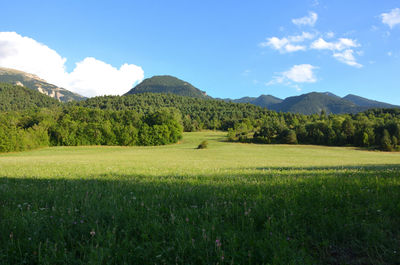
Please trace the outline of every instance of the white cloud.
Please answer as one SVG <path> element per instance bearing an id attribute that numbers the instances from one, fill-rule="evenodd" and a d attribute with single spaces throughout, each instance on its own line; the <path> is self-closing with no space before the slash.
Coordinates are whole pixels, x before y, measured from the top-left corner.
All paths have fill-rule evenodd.
<path id="1" fill-rule="evenodd" d="M 392 28 L 398 24 L 400 24 L 400 8 L 394 8 L 388 13 L 381 13 L 382 23 L 386 24 L 391 28 Z"/>
<path id="2" fill-rule="evenodd" d="M 310 33 L 306 32 L 302 32 L 302 33 L 303 34 L 299 35 L 290 36 L 282 38 L 275 37 L 267 38 L 266 42 L 259 43 L 261 47 L 268 47 L 268 46 L 283 53 L 288 52 L 304 51 L 308 48 L 306 46 L 292 43 L 300 43 L 306 41 L 304 40 L 313 39 L 314 35 Z"/>
<path id="3" fill-rule="evenodd" d="M 123 64 L 119 69 L 115 68 L 111 65 L 91 57 L 87 57 L 82 61 L 77 63 L 75 68 L 68 76 L 68 82 L 69 88 L 75 91 L 81 91 L 82 94 L 93 95 L 120 95 L 129 91 L 133 86 L 133 84 L 143 79 L 143 71 L 141 67 L 131 64 Z"/>
<path id="4" fill-rule="evenodd" d="M 333 54 L 333 57 L 342 62 L 346 64 L 354 67 L 361 68 L 362 66 L 361 64 L 357 63 L 355 58 L 353 54 L 355 52 L 351 49 L 347 49 L 342 52 L 338 52 Z"/>
<path id="5" fill-rule="evenodd" d="M 324 38 L 320 38 L 312 43 L 310 47 L 311 49 L 322 50 L 329 50 L 333 52 L 333 57 L 339 61 L 348 65 L 359 68 L 363 66 L 356 62 L 356 58 L 354 56 L 354 50 L 352 49 L 360 46 L 356 41 L 351 39 L 345 38 L 341 38 L 335 42 L 328 42 L 323 39 Z M 355 52 L 359 55 L 363 55 L 361 51 Z"/>
<path id="6" fill-rule="evenodd" d="M 299 65 L 294 65 L 291 69 L 287 71 L 282 73 L 282 76 L 289 80 L 293 81 L 297 83 L 313 83 L 317 81 L 313 71 L 316 67 L 309 64 L 303 64 Z"/>
<path id="7" fill-rule="evenodd" d="M 285 46 L 285 50 L 288 52 L 291 52 L 302 51 L 306 50 L 306 47 L 301 45 L 295 45 L 289 44 Z"/>
<path id="8" fill-rule="evenodd" d="M 346 38 L 340 38 L 338 41 L 334 42 L 328 42 L 323 39 L 324 38 L 318 38 L 320 39 L 314 41 L 311 45 L 310 48 L 312 49 L 323 50 L 325 49 L 335 51 L 341 51 L 346 49 L 351 48 L 359 47 L 360 45 L 354 40 Z"/>
<path id="9" fill-rule="evenodd" d="M 266 47 L 269 46 L 274 49 L 279 50 L 283 50 L 283 49 L 289 42 L 287 38 L 284 38 L 280 39 L 276 37 L 272 37 L 267 39 L 267 42 L 264 42 L 260 43 L 261 48 L 262 47 Z"/>
<path id="10" fill-rule="evenodd" d="M 315 24 L 318 18 L 318 15 L 314 12 L 309 12 L 309 15 L 301 18 L 293 19 L 292 18 L 292 23 L 298 26 L 308 25 L 313 27 Z"/>
<path id="11" fill-rule="evenodd" d="M 144 77 L 144 73 L 141 67 L 131 64 L 124 64 L 119 69 L 92 57 L 88 57 L 77 63 L 75 69 L 70 73 L 66 72 L 65 64 L 67 59 L 64 58 L 55 51 L 31 38 L 22 36 L 14 32 L 0 32 L 0 66 L 17 69 L 34 74 L 51 83 L 88 97 L 100 95 L 120 95 L 130 90 L 136 82 L 140 82 Z"/>
<path id="12" fill-rule="evenodd" d="M 309 64 L 302 64 L 300 65 L 295 65 L 287 71 L 280 73 L 276 76 L 271 81 L 266 84 L 267 86 L 277 84 L 283 84 L 294 87 L 297 89 L 300 87 L 292 82 L 299 83 L 315 83 L 317 80 L 314 73 L 314 69 L 318 68 L 314 66 Z"/>
<path id="13" fill-rule="evenodd" d="M 289 40 L 292 42 L 302 42 L 309 39 L 313 39 L 314 38 L 314 34 L 307 32 L 302 32 L 302 34 L 301 35 L 289 36 Z"/>

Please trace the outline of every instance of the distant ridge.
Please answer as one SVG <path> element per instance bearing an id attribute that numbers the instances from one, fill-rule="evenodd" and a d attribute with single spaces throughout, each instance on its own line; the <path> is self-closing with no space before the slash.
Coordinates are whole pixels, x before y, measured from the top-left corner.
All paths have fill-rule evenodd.
<path id="1" fill-rule="evenodd" d="M 267 108 L 274 111 L 298 113 L 310 115 L 309 114 L 319 113 L 323 110 L 327 113 L 337 114 L 350 113 L 356 113 L 373 108 L 400 108 L 399 106 L 377 101 L 350 94 L 342 98 L 330 92 L 313 92 L 309 93 L 296 96 L 288 97 L 283 100 L 270 95 L 262 95 L 259 97 L 245 97 L 238 99 L 222 99 L 225 101 L 239 103 L 248 103 Z"/>
<path id="2" fill-rule="evenodd" d="M 205 92 L 200 90 L 187 82 L 172 76 L 168 75 L 162 75 L 160 76 L 155 76 L 146 79 L 126 93 L 125 95 L 143 93 L 170 93 L 178 95 L 199 98 L 205 98 L 203 99 L 209 98 Z"/>
<path id="3" fill-rule="evenodd" d="M 56 99 L 60 101 L 65 102 L 76 100 L 78 101 L 86 98 L 82 96 L 67 90 L 48 83 L 45 80 L 41 79 L 35 75 L 24 72 L 18 70 L 0 67 L 0 82 L 2 82 L 26 87 L 30 89 L 38 91 L 43 94 Z"/>
<path id="4" fill-rule="evenodd" d="M 258 97 L 243 97 L 238 99 L 230 100 L 232 99 L 227 99 L 224 101 L 228 101 L 238 103 L 249 103 L 258 106 L 268 108 L 275 104 L 281 103 L 283 100 L 279 98 L 275 97 L 271 95 L 261 95 Z"/>
<path id="5" fill-rule="evenodd" d="M 289 97 L 284 100 L 280 103 L 273 105 L 269 108 L 276 111 L 289 112 L 300 113 L 309 115 L 310 114 L 319 113 L 323 110 L 327 113 L 341 114 L 342 113 L 356 113 L 367 109 L 367 108 L 359 106 L 350 101 L 341 98 L 334 95 L 323 93 L 312 92 L 312 93 L 305 94 L 298 96 Z"/>
<path id="6" fill-rule="evenodd" d="M 342 98 L 349 101 L 350 101 L 359 106 L 371 108 L 399 108 L 400 106 L 398 106 L 386 103 L 368 99 L 366 98 L 351 94 L 348 95 Z"/>

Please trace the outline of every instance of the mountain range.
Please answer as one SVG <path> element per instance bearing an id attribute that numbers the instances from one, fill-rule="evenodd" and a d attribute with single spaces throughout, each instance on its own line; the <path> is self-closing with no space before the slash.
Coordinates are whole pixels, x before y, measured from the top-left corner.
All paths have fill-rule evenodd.
<path id="1" fill-rule="evenodd" d="M 293 112 L 305 114 L 309 114 L 318 113 L 324 110 L 328 113 L 332 113 L 336 114 L 343 113 L 355 113 L 372 108 L 399 108 L 399 106 L 373 100 L 350 94 L 342 98 L 332 93 L 328 92 L 321 93 L 315 92 L 309 93 L 282 99 L 269 95 L 262 95 L 258 97 L 245 97 L 238 99 L 230 100 L 232 99 L 225 99 L 223 100 L 239 103 L 248 103 L 267 108 L 272 110 L 286 112 Z"/>
<path id="2" fill-rule="evenodd" d="M 247 103 L 277 111 L 299 113 L 310 115 L 309 114 L 319 113 L 323 110 L 327 113 L 339 114 L 346 113 L 355 113 L 372 108 L 399 108 L 400 106 L 393 105 L 386 103 L 373 100 L 350 94 L 342 98 L 330 92 L 319 93 L 317 92 L 313 92 L 301 95 L 289 97 L 282 99 L 269 95 L 262 95 L 258 97 L 245 97 L 238 99 L 219 99 L 227 102 L 242 103 Z M 171 76 L 154 76 L 154 77 L 146 79 L 128 92 L 126 94 L 149 93 L 169 93 L 185 96 L 213 99 L 205 94 L 206 93 L 187 82 Z"/>
<path id="3" fill-rule="evenodd" d="M 350 94 L 344 97 L 340 97 L 332 93 L 328 92 L 321 93 L 315 92 L 289 97 L 282 99 L 269 95 L 262 95 L 258 97 L 245 97 L 238 99 L 226 99 L 213 98 L 209 96 L 203 91 L 195 87 L 188 82 L 169 75 L 163 75 L 159 76 L 155 76 L 146 79 L 126 93 L 125 95 L 145 93 L 169 93 L 178 95 L 203 99 L 207 99 L 222 100 L 227 102 L 240 103 L 247 103 L 279 112 L 289 112 L 305 114 L 309 115 L 323 111 L 329 114 L 355 113 L 372 108 L 400 108 L 399 106 L 373 100 Z M 37 76 L 16 70 L 0 67 L 0 82 L 9 83 L 34 90 L 63 102 L 84 100 L 85 97 L 48 83 Z M 26 95 L 25 91 L 24 93 L 18 95 Z"/>

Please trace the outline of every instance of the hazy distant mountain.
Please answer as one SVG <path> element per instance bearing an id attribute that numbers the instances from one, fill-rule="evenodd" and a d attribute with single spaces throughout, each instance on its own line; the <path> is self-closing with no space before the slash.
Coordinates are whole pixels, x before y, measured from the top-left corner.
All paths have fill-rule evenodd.
<path id="1" fill-rule="evenodd" d="M 280 103 L 270 106 L 270 109 L 278 111 L 287 112 L 292 112 L 296 113 L 309 114 L 319 113 L 324 110 L 328 113 L 332 113 L 336 114 L 343 113 L 354 113 L 368 109 L 365 107 L 359 106 L 352 102 L 341 98 L 328 92 L 329 93 L 321 93 L 314 92 L 310 93 L 297 96 L 289 97 L 285 99 Z"/>
<path id="2" fill-rule="evenodd" d="M 358 96 L 351 94 L 348 95 L 342 98 L 350 101 L 359 106 L 371 108 L 398 108 L 399 106 L 394 105 L 369 99 Z"/>
<path id="3" fill-rule="evenodd" d="M 161 76 L 154 76 L 150 78 L 146 79 L 126 93 L 125 95 L 131 94 L 146 93 L 170 93 L 178 95 L 199 98 L 209 98 L 204 91 L 200 90 L 189 83 L 172 76 L 166 75 Z"/>
<path id="4" fill-rule="evenodd" d="M 40 92 L 41 93 L 64 102 L 75 100 L 80 101 L 86 98 L 82 96 L 67 90 L 48 83 L 45 80 L 41 79 L 35 75 L 27 73 L 22 71 L 6 68 L 0 67 L 0 82 L 8 83 L 12 84 L 26 87 Z"/>
<path id="5" fill-rule="evenodd" d="M 330 92 L 311 92 L 313 93 L 304 94 L 297 96 L 289 97 L 283 100 L 270 95 L 262 95 L 259 97 L 245 97 L 238 99 L 224 99 L 224 101 L 229 101 L 239 103 L 248 103 L 267 108 L 276 111 L 309 114 L 320 113 L 323 109 L 328 113 L 338 114 L 343 113 L 355 113 L 366 110 L 370 108 L 398 108 L 399 106 L 392 105 L 390 104 L 368 99 L 354 95 L 348 95 L 342 98 Z"/>
<path id="6" fill-rule="evenodd" d="M 272 105 L 277 104 L 283 101 L 282 99 L 275 97 L 271 95 L 262 95 L 258 97 L 245 97 L 238 99 L 230 100 L 225 100 L 237 103 L 249 103 L 257 106 L 269 108 Z"/>
<path id="7" fill-rule="evenodd" d="M 39 107 L 47 107 L 58 106 L 62 104 L 57 100 L 32 89 L 16 85 L 5 83 L 0 83 L 0 111 L 13 111 L 24 110 Z"/>

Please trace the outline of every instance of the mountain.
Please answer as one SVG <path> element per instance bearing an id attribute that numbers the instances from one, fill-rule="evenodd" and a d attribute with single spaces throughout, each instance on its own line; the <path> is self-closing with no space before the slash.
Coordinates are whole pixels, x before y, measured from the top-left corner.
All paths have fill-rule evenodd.
<path id="1" fill-rule="evenodd" d="M 370 108 L 388 108 L 399 107 L 393 105 L 368 99 L 353 95 L 348 95 L 342 98 L 330 92 L 314 92 L 297 96 L 289 97 L 283 100 L 271 95 L 262 95 L 258 97 L 244 97 L 237 99 L 232 99 L 228 98 L 222 99 L 218 99 L 226 102 L 243 103 L 249 103 L 261 107 L 276 111 L 309 114 L 319 113 L 323 110 L 327 113 L 339 114 L 344 113 L 355 113 L 366 110 Z M 156 76 L 146 79 L 124 95 L 144 93 L 167 93 L 191 97 L 206 99 L 212 99 L 205 92 L 200 90 L 189 83 L 172 76 L 166 75 L 161 76 Z"/>
<path id="2" fill-rule="evenodd" d="M 339 114 L 346 113 L 355 113 L 372 108 L 399 108 L 400 106 L 397 106 L 364 98 L 356 95 L 348 95 L 342 98 L 330 92 L 311 92 L 313 93 L 304 94 L 297 96 L 289 97 L 283 100 L 270 95 L 262 95 L 259 97 L 245 97 L 238 99 L 223 99 L 227 101 L 239 103 L 249 103 L 272 110 L 284 112 L 289 112 L 305 114 L 310 114 L 319 113 L 323 110 L 327 113 Z"/>
<path id="3" fill-rule="evenodd" d="M 166 75 L 161 76 L 154 76 L 150 78 L 146 79 L 126 93 L 125 95 L 143 93 L 170 93 L 178 95 L 199 98 L 209 98 L 204 91 L 200 90 L 189 83 L 172 76 Z"/>
<path id="4" fill-rule="evenodd" d="M 59 106 L 61 103 L 57 100 L 53 98 L 47 96 L 39 92 L 22 86 L 14 85 L 6 83 L 0 83 L 0 111 L 13 111 L 24 110 L 39 107 L 46 107 Z"/>
<path id="5" fill-rule="evenodd" d="M 271 95 L 262 95 L 258 97 L 244 97 L 239 99 L 229 100 L 236 103 L 249 103 L 257 106 L 269 108 L 272 105 L 280 103 L 283 101 L 282 99 L 275 97 Z"/>
<path id="6" fill-rule="evenodd" d="M 321 92 L 321 94 L 325 94 L 325 95 L 337 98 L 341 98 L 335 94 L 332 93 L 327 91 L 328 92 Z"/>
<path id="7" fill-rule="evenodd" d="M 342 98 L 349 101 L 350 101 L 359 106 L 371 108 L 399 108 L 400 106 L 398 106 L 386 103 L 373 100 L 372 100 L 358 96 L 356 95 L 350 94 Z"/>
<path id="8" fill-rule="evenodd" d="M 22 71 L 6 68 L 0 67 L 0 82 L 23 86 L 33 90 L 39 91 L 41 93 L 56 99 L 60 101 L 65 102 L 76 100 L 77 101 L 85 99 L 86 98 L 63 88 L 58 87 L 52 84 L 47 83 L 45 80 L 41 79 L 35 75 L 27 73 Z"/>
<path id="9" fill-rule="evenodd" d="M 345 113 L 356 113 L 367 109 L 367 107 L 360 106 L 350 101 L 341 98 L 328 92 L 329 93 L 321 93 L 314 92 L 310 93 L 297 96 L 289 97 L 285 99 L 280 103 L 275 104 L 270 106 L 271 110 L 286 112 L 290 112 L 306 114 L 310 114 L 319 113 L 323 110 L 327 113 L 332 113 L 336 114 Z"/>

